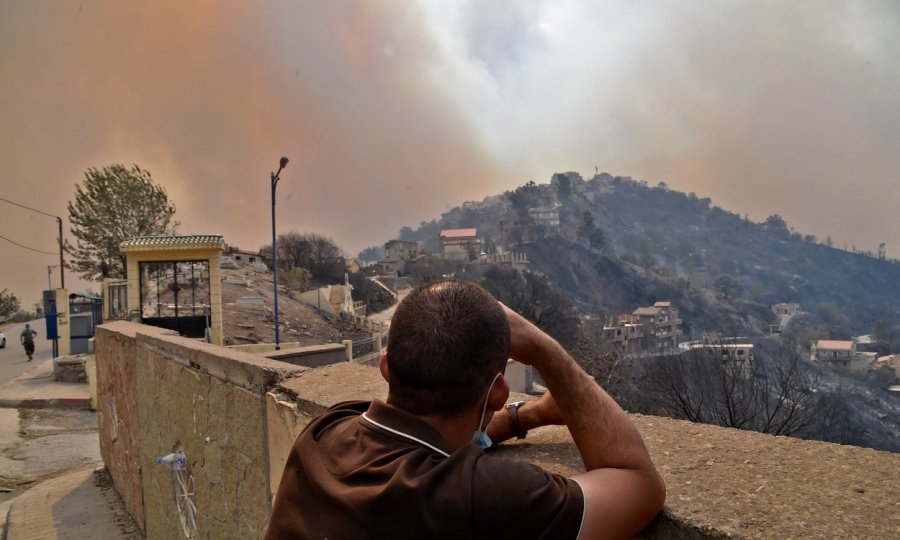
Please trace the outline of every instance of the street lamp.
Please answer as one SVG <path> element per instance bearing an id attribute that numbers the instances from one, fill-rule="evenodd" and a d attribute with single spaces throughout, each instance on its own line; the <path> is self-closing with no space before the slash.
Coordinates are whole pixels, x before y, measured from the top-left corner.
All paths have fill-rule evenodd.
<path id="1" fill-rule="evenodd" d="M 272 215 L 272 248 L 274 281 L 274 315 L 275 337 L 275 351 L 280 350 L 279 308 L 278 303 L 278 253 L 275 222 L 275 197 L 277 184 L 280 179 L 280 173 L 285 168 L 289 161 L 287 157 L 281 157 L 279 164 L 279 168 L 277 172 L 271 174 L 271 193 Z"/>

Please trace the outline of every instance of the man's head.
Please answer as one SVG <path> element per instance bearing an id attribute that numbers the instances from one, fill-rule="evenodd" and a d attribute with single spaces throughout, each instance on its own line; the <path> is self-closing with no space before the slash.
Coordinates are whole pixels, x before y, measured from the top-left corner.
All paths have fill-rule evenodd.
<path id="1" fill-rule="evenodd" d="M 487 389 L 496 374 L 504 371 L 510 344 L 509 324 L 501 306 L 490 294 L 472 283 L 454 280 L 447 280 L 429 284 L 411 293 L 398 307 L 391 321 L 387 358 L 388 362 L 389 402 L 413 414 L 441 416 L 453 415 L 483 400 Z"/>
<path id="2" fill-rule="evenodd" d="M 25 329 L 30 329 L 30 324 L 26 323 L 25 325 Z"/>

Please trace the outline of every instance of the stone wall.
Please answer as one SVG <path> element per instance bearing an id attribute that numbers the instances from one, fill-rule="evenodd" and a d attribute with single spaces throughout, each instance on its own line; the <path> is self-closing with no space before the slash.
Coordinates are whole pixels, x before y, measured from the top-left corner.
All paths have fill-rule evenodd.
<path id="1" fill-rule="evenodd" d="M 171 464 L 157 463 L 157 459 L 179 449 L 185 453 L 188 468 L 181 475 L 192 479 L 196 512 L 196 538 L 261 538 L 271 506 L 266 404 L 266 393 L 278 380 L 307 369 L 169 334 L 165 331 L 125 322 L 105 324 L 97 337 L 98 400 L 100 415 L 101 451 L 116 486 L 128 508 L 148 538 L 183 538 L 176 475 Z"/>
<path id="2" fill-rule="evenodd" d="M 95 338 L 95 358 L 96 362 L 98 422 L 101 454 L 120 495 L 139 527 L 144 530 L 143 496 L 141 486 L 141 472 L 139 439 L 141 432 L 138 416 L 135 367 L 136 363 L 136 349 L 135 338 L 138 331 L 157 334 L 168 333 L 166 330 L 117 320 L 97 327 Z"/>
<path id="3" fill-rule="evenodd" d="M 119 380 L 124 388 L 100 391 L 101 447 L 117 487 L 133 513 L 143 508 L 143 521 L 148 538 L 182 538 L 175 506 L 171 468 L 154 462 L 177 444 L 184 449 L 196 484 L 197 538 L 259 538 L 263 534 L 272 499 L 293 440 L 314 415 L 340 400 L 384 398 L 388 390 L 377 369 L 347 362 L 311 369 L 287 365 L 256 356 L 158 333 L 135 324 L 115 323 L 98 332 L 98 377 L 103 381 Z M 900 529 L 897 502 L 900 498 L 900 455 L 832 444 L 805 441 L 695 424 L 664 418 L 633 415 L 668 485 L 668 498 L 665 510 L 642 538 L 721 538 L 846 537 L 893 538 Z M 564 427 L 547 427 L 532 431 L 525 440 L 505 444 L 495 451 L 500 456 L 532 462 L 555 472 L 571 475 L 582 470 L 578 453 Z M 109 437 L 109 399 L 130 392 L 125 422 L 119 409 L 118 437 Z M 126 460 L 126 447 L 137 455 L 135 463 Z"/>

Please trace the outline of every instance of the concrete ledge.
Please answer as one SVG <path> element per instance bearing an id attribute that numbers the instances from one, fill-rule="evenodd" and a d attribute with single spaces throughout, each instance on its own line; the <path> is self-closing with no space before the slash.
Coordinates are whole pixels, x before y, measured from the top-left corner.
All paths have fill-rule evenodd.
<path id="1" fill-rule="evenodd" d="M 276 390 L 293 400 L 302 411 L 308 414 L 318 414 L 334 404 L 350 400 L 387 399 L 387 385 L 377 368 L 348 362 L 343 362 L 309 370 L 297 376 L 283 381 L 276 386 Z"/>
<path id="2" fill-rule="evenodd" d="M 813 537 L 895 538 L 900 524 L 900 455 L 855 447 L 780 437 L 656 417 L 632 415 L 669 488 L 665 512 L 643 536 L 647 538 L 722 538 L 727 537 L 772 538 Z M 524 441 L 506 443 L 496 450 L 497 455 L 530 461 L 555 472 L 568 475 L 584 469 L 566 428 L 553 426 L 533 431 Z"/>
<path id="3" fill-rule="evenodd" d="M 769 538 L 816 537 L 897 538 L 900 525 L 900 454 L 768 435 L 651 416 L 631 415 L 642 435 L 669 488 L 666 509 L 641 537 L 648 538 Z M 342 400 L 385 398 L 388 391 L 378 369 L 347 362 L 311 370 L 277 385 L 283 396 L 292 395 L 300 413 L 311 416 Z M 531 462 L 558 474 L 573 475 L 583 471 L 582 461 L 565 427 L 550 426 L 531 431 L 524 441 L 509 441 L 493 451 L 495 455 Z"/>
<path id="4" fill-rule="evenodd" d="M 249 353 L 265 353 L 274 351 L 275 347 L 274 343 L 248 343 L 250 344 L 227 345 L 228 348 Z M 294 349 L 300 347 L 300 343 L 295 341 L 293 342 L 280 342 L 280 346 L 282 350 Z"/>
<path id="5" fill-rule="evenodd" d="M 313 368 L 346 361 L 346 347 L 342 344 L 327 344 L 323 345 L 318 345 L 294 348 L 294 349 L 267 352 L 261 355 L 270 359 L 295 365 Z"/>
<path id="6" fill-rule="evenodd" d="M 135 338 L 138 333 L 149 335 L 163 335 L 178 336 L 177 332 L 170 330 L 122 320 L 115 320 L 103 324 L 96 327 L 95 334 L 95 338 L 104 333 L 109 333 L 113 335 L 120 335 L 124 337 Z"/>
<path id="7" fill-rule="evenodd" d="M 290 365 L 263 357 L 179 336 L 145 334 L 141 332 L 135 336 L 136 347 L 147 349 L 168 359 L 261 395 L 282 379 L 293 376 L 307 369 Z"/>

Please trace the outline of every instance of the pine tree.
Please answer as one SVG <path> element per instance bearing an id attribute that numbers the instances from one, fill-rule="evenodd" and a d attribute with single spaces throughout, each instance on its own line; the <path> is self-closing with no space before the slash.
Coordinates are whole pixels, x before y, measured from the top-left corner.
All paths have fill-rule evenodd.
<path id="1" fill-rule="evenodd" d="M 101 263 L 105 261 L 108 266 L 109 275 L 113 277 L 125 277 L 125 256 L 119 250 L 119 244 L 126 239 L 141 236 L 173 234 L 179 222 L 173 220 L 175 209 L 168 199 L 164 189 L 153 182 L 150 173 L 135 165 L 128 169 L 120 164 L 114 164 L 101 169 L 91 168 L 86 171 L 83 184 L 76 187 L 75 202 L 70 201 L 67 206 L 72 235 L 77 239 L 75 247 L 67 241 L 65 249 L 73 257 L 67 266 L 87 279 L 95 279 L 101 272 Z"/>

